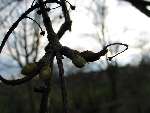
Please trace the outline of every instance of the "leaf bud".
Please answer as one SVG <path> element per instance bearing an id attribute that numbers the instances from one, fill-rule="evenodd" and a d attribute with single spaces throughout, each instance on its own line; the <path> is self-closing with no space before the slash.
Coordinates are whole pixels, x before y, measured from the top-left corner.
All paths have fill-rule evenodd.
<path id="1" fill-rule="evenodd" d="M 73 10 L 75 10 L 76 6 L 71 5 L 70 8 Z"/>
<path id="2" fill-rule="evenodd" d="M 80 55 L 88 62 L 93 62 L 100 59 L 100 57 L 105 55 L 108 51 L 107 49 L 103 49 L 105 50 L 101 50 L 100 52 L 95 53 L 91 51 L 87 51 L 89 50 L 81 52 Z"/>
<path id="3" fill-rule="evenodd" d="M 37 68 L 38 68 L 36 63 L 28 63 L 30 64 L 26 64 L 23 68 L 22 67 L 21 74 L 29 76 L 32 75 L 36 72 L 37 72 Z"/>
<path id="4" fill-rule="evenodd" d="M 82 57 L 78 55 L 75 55 L 74 57 L 73 55 L 72 62 L 76 67 L 81 68 L 87 63 L 85 59 Z"/>
<path id="5" fill-rule="evenodd" d="M 41 70 L 40 69 L 39 78 L 42 80 L 47 80 L 51 78 L 51 73 L 52 71 L 49 65 L 47 63 L 45 66 L 44 64 L 44 68 L 43 66 Z"/>
<path id="6" fill-rule="evenodd" d="M 99 55 L 98 55 L 95 53 L 91 51 L 87 51 L 89 50 L 85 51 L 84 51 L 79 54 L 88 62 L 92 62 L 97 60 L 98 58 L 99 60 Z"/>
<path id="7" fill-rule="evenodd" d="M 40 35 L 44 36 L 45 35 L 45 31 L 41 31 L 40 34 Z"/>

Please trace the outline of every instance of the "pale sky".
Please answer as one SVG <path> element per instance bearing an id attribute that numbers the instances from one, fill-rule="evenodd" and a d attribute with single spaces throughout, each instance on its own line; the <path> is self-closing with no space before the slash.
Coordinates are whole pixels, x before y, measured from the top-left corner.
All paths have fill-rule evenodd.
<path id="1" fill-rule="evenodd" d="M 142 58 L 141 57 L 141 53 L 144 51 L 138 48 L 134 48 L 139 44 L 140 40 L 141 40 L 145 39 L 147 43 L 144 48 L 145 50 L 149 50 L 149 44 L 148 44 L 150 40 L 149 35 L 150 37 L 150 30 L 149 32 L 150 26 L 150 18 L 149 18 L 140 12 L 128 3 L 124 2 L 117 3 L 119 2 L 115 0 L 106 0 L 106 5 L 108 8 L 108 14 L 105 21 L 107 30 L 106 33 L 106 38 L 107 38 L 113 42 L 120 42 L 125 43 L 129 45 L 129 49 L 124 53 L 116 57 L 119 59 L 117 61 L 122 63 L 124 66 L 124 64 L 133 63 L 133 60 L 136 65 L 140 61 L 136 59 Z M 76 0 L 77 7 L 76 11 L 71 12 L 73 22 L 72 31 L 71 33 L 67 33 L 63 39 L 61 40 L 63 45 L 67 45 L 73 48 L 76 48 L 86 50 L 86 49 L 90 50 L 97 51 L 101 49 L 100 43 L 92 37 L 88 36 L 83 38 L 83 34 L 89 33 L 90 34 L 97 34 L 99 30 L 99 26 L 97 26 L 93 25 L 94 16 L 85 9 L 85 7 L 92 5 L 91 4 L 90 0 L 88 5 L 87 0 Z"/>
<path id="2" fill-rule="evenodd" d="M 150 37 L 149 39 L 150 33 L 150 18 L 149 18 L 130 5 L 129 3 L 123 2 L 118 3 L 117 0 L 106 0 L 107 11 L 108 13 L 105 20 L 106 30 L 106 39 L 111 40 L 112 43 L 117 41 L 118 42 L 125 43 L 129 45 L 129 49 L 127 51 L 120 55 L 116 57 L 117 61 L 122 65 L 129 64 L 138 64 L 139 61 L 141 57 L 141 52 L 143 55 L 143 50 L 140 49 L 142 48 L 135 48 L 141 41 L 141 40 L 145 39 L 147 43 L 143 47 L 144 51 L 149 51 L 150 43 L 149 45 Z M 86 33 L 93 35 L 98 36 L 100 30 L 99 27 L 100 25 L 95 26 L 93 23 L 95 18 L 92 13 L 87 10 L 86 7 L 92 6 L 91 4 L 91 0 L 79 0 L 73 1 L 75 0 L 69 0 L 74 6 L 74 4 L 76 5 L 76 9 L 75 11 L 71 11 L 71 18 L 73 22 L 72 25 L 72 31 L 65 34 L 61 40 L 62 44 L 81 51 L 86 50 L 98 51 L 101 50 L 101 44 L 94 37 L 90 36 L 85 36 Z M 46 38 L 42 40 L 43 45 L 44 47 L 47 42 Z M 41 51 L 41 57 L 44 53 L 44 51 Z M 14 73 L 14 69 L 12 72 Z M 96 69 L 95 66 L 94 69 Z"/>

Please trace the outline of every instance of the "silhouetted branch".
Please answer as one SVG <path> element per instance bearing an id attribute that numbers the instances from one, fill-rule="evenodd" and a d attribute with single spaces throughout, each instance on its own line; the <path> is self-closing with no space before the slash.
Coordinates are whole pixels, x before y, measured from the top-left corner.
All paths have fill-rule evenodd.
<path id="1" fill-rule="evenodd" d="M 30 80 L 35 76 L 37 75 L 29 76 L 27 76 L 23 78 L 15 80 L 7 80 L 0 75 L 0 79 L 4 84 L 9 85 L 13 85 L 11 86 L 18 85 L 22 84 Z"/>
<path id="2" fill-rule="evenodd" d="M 25 17 L 31 20 L 36 23 L 41 30 L 41 32 L 45 32 L 42 30 L 42 28 L 38 22 L 32 18 L 27 16 Z"/>
<path id="3" fill-rule="evenodd" d="M 61 91 L 63 104 L 63 113 L 68 113 L 68 108 L 67 110 L 68 107 L 67 94 L 65 83 L 64 75 L 64 71 L 62 59 L 63 58 L 61 54 L 60 53 L 56 53 L 56 57 L 59 70 L 60 83 L 61 87 Z"/>
<path id="4" fill-rule="evenodd" d="M 22 17 L 18 17 L 20 18 L 14 23 L 6 34 L 3 40 L 2 41 L 0 48 L 0 54 L 4 46 L 10 35 L 18 25 L 20 21 L 26 17 L 26 15 L 27 15 L 34 10 L 40 6 L 36 4 L 37 5 L 35 5 L 30 8 L 24 13 L 20 16 Z"/>
<path id="5" fill-rule="evenodd" d="M 22 14 L 16 22 L 11 26 L 9 30 L 6 34 L 3 40 L 2 41 L 0 48 L 0 53 L 1 53 L 4 46 L 9 37 L 12 32 L 13 30 L 14 32 L 14 30 L 18 25 L 20 22 L 21 20 L 22 22 L 22 19 L 26 18 L 27 15 L 40 6 L 39 4 L 35 4 L 34 6 L 31 6 L 31 8 L 29 8 L 26 12 Z M 48 1 L 50 0 L 44 2 L 41 4 L 52 3 L 55 1 Z M 55 2 L 59 4 L 58 0 L 57 2 L 56 0 Z"/>
<path id="6" fill-rule="evenodd" d="M 44 4 L 43 0 L 38 0 L 38 1 L 40 5 L 40 10 L 43 18 L 43 22 L 47 32 L 48 36 L 47 37 L 50 43 L 53 39 L 55 45 L 56 42 L 55 39 L 56 41 L 56 34 L 53 29 L 52 27 L 52 23 L 51 22 L 50 17 L 49 17 L 45 7 Z"/>
<path id="7" fill-rule="evenodd" d="M 114 45 L 122 45 L 126 47 L 124 50 L 114 55 L 115 56 L 108 57 L 108 60 L 111 61 L 113 57 L 114 57 L 122 53 L 128 49 L 128 45 L 127 44 L 119 43 L 111 43 L 113 44 L 109 44 L 103 48 L 106 49 L 111 46 Z"/>
<path id="8" fill-rule="evenodd" d="M 44 83 L 44 87 L 43 87 L 39 89 L 35 89 L 36 92 L 41 92 L 42 96 L 40 107 L 40 113 L 48 113 L 48 101 L 51 85 L 51 77 L 53 65 L 54 57 L 56 56 L 59 72 L 60 81 L 63 105 L 63 113 L 68 113 L 68 108 L 67 93 L 65 84 L 64 73 L 64 69 L 62 59 L 63 59 L 63 55 L 69 58 L 75 66 L 80 68 L 84 66 L 87 62 L 92 62 L 100 59 L 100 57 L 105 55 L 108 51 L 108 47 L 112 46 L 113 45 L 121 45 L 126 46 L 126 49 L 115 55 L 111 57 L 111 59 L 121 53 L 128 49 L 128 45 L 120 43 L 115 43 L 107 45 L 100 51 L 96 53 L 87 50 L 87 51 L 80 52 L 76 50 L 71 49 L 68 47 L 62 46 L 59 40 L 64 34 L 67 30 L 71 30 L 71 25 L 72 23 L 66 4 L 67 1 L 70 5 L 70 7 L 73 11 L 75 8 L 75 6 L 72 6 L 68 1 L 62 0 L 56 1 L 58 0 L 48 0 L 44 2 L 43 0 L 39 0 L 37 1 L 39 2 L 34 5 L 34 0 L 31 7 L 24 13 L 19 18 L 11 27 L 5 36 L 0 47 L 0 54 L 6 42 L 10 35 L 18 25 L 20 21 L 25 18 L 28 18 L 32 20 L 38 24 L 40 28 L 41 28 L 39 24 L 36 21 L 29 17 L 27 17 L 28 14 L 37 8 L 39 8 L 38 12 L 36 13 L 42 16 L 44 25 L 46 29 L 47 34 L 47 38 L 49 42 L 47 46 L 45 48 L 45 55 L 40 59 L 38 63 L 30 63 L 25 66 L 22 70 L 21 73 L 29 76 L 16 80 L 7 80 L 0 76 L 0 80 L 6 84 L 9 85 L 16 85 L 21 84 L 28 81 L 38 74 L 41 75 L 41 79 Z M 61 26 L 57 34 L 55 33 L 53 28 L 51 19 L 48 14 L 48 11 L 51 9 L 46 7 L 46 3 L 55 3 L 59 4 L 62 8 L 63 16 L 64 14 L 65 21 Z M 27 40 L 25 40 L 25 47 L 26 55 L 29 55 L 29 52 L 27 50 Z M 45 31 L 42 30 L 41 35 L 44 35 Z M 24 39 L 26 36 L 26 34 L 24 34 Z M 47 76 L 42 76 L 42 75 L 46 75 Z M 23 30 L 26 31 L 26 29 Z M 34 45 L 33 48 L 34 50 Z"/>
<path id="9" fill-rule="evenodd" d="M 104 49 L 99 52 L 95 53 L 91 51 L 87 51 L 89 50 L 81 52 L 80 52 L 76 50 L 71 49 L 65 46 L 63 46 L 62 51 L 61 49 L 62 54 L 71 59 L 74 59 L 72 58 L 76 55 L 79 55 L 84 58 L 87 62 L 92 62 L 100 59 L 100 57 L 105 55 L 105 53 L 106 55 L 108 51 L 107 48 Z"/>
<path id="10" fill-rule="evenodd" d="M 61 38 L 67 30 L 71 30 L 71 27 L 72 21 L 67 21 L 63 23 L 60 28 L 57 34 L 58 38 L 58 39 L 62 39 Z"/>
<path id="11" fill-rule="evenodd" d="M 71 28 L 72 22 L 70 18 L 69 11 L 68 13 L 67 7 L 65 1 L 66 0 L 62 0 L 61 3 L 62 7 L 62 11 L 64 15 L 65 21 L 61 26 L 57 34 L 59 40 L 61 38 L 67 30 L 71 31 Z M 71 6 L 72 6 L 72 5 L 71 4 Z"/>
<path id="12" fill-rule="evenodd" d="M 81 52 L 80 52 L 76 50 L 70 49 L 69 47 L 63 46 L 61 50 L 61 53 L 72 60 L 74 60 L 72 59 L 76 56 L 74 55 L 79 55 L 84 58 L 87 62 L 93 62 L 100 59 L 100 57 L 106 55 L 108 51 L 108 47 L 112 46 L 113 45 L 121 45 L 126 47 L 124 50 L 118 53 L 111 57 L 108 57 L 108 60 L 110 60 L 114 57 L 122 53 L 128 49 L 128 45 L 127 44 L 119 43 L 111 43 L 113 44 L 109 44 L 105 46 L 102 50 L 96 53 L 95 53 L 91 51 L 87 51 L 89 50 Z"/>
<path id="13" fill-rule="evenodd" d="M 136 8 L 149 17 L 150 17 L 150 9 L 149 11 L 147 7 L 150 6 L 150 2 L 149 1 L 141 0 L 123 0 L 129 2 L 130 3 Z"/>

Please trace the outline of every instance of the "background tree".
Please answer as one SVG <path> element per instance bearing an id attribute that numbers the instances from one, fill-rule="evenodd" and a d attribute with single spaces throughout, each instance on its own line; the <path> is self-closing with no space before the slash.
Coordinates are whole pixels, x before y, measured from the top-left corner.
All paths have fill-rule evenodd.
<path id="1" fill-rule="evenodd" d="M 24 67 L 23 66 L 29 63 L 37 61 L 39 53 L 40 44 L 40 40 L 39 27 L 37 24 L 37 23 L 33 22 L 29 19 L 25 19 L 20 23 L 19 28 L 15 30 L 11 36 L 11 38 L 7 44 L 8 54 L 18 65 L 20 69 Z M 19 1 L 11 0 L 9 1 L 1 1 L 1 10 L 0 14 L 4 16 L 2 17 L 5 18 L 1 20 L 1 27 L 4 27 L 5 29 L 10 25 L 6 22 L 12 21 L 13 15 L 20 16 L 20 15 L 22 12 L 22 10 L 27 9 L 29 3 L 23 0 Z M 36 108 L 35 99 L 34 95 L 32 91 L 33 87 L 32 82 L 29 82 L 26 86 L 28 90 L 28 99 L 30 102 L 29 108 L 30 110 L 29 112 L 31 113 L 36 112 Z M 40 16 L 36 15 L 36 13 L 33 13 L 35 19 L 36 17 L 36 22 L 38 22 L 40 25 Z M 12 64 L 11 63 L 9 64 L 2 64 L 7 67 L 6 68 L 9 66 L 9 70 L 10 68 L 14 68 Z M 24 5 L 24 9 L 20 8 L 20 6 L 21 8 L 23 3 Z M 7 16 L 4 12 L 4 11 L 6 12 L 6 11 L 8 12 Z M 16 79 L 16 75 L 14 74 L 13 75 Z M 23 103 L 21 103 L 19 104 L 23 106 Z M 18 10 L 18 12 L 15 11 Z M 32 28 L 33 26 L 34 28 L 34 29 Z M 22 77 L 22 75 L 19 76 Z M 19 8 L 21 9 L 18 9 Z"/>

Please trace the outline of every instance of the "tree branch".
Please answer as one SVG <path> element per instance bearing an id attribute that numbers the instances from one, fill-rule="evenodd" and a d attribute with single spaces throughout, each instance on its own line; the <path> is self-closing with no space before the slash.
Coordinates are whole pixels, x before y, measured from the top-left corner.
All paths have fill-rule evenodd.
<path id="1" fill-rule="evenodd" d="M 40 6 L 37 4 L 35 5 L 30 8 L 24 13 L 20 16 L 18 20 L 14 23 L 6 34 L 3 40 L 2 41 L 0 48 L 0 53 L 1 53 L 4 46 L 9 37 L 12 32 L 13 30 L 14 32 L 14 30 L 18 25 L 21 20 L 25 18 L 28 14 Z"/>
<path id="2" fill-rule="evenodd" d="M 129 2 L 130 3 L 136 8 L 149 17 L 150 17 L 150 10 L 147 9 L 147 6 L 150 6 L 150 2 L 142 0 L 123 0 Z"/>
<path id="3" fill-rule="evenodd" d="M 67 110 L 68 107 L 67 94 L 65 83 L 64 74 L 64 70 L 62 60 L 62 55 L 58 53 L 57 52 L 56 57 L 59 70 L 59 75 L 61 87 L 61 91 L 63 104 L 63 113 L 68 113 L 68 108 Z"/>

